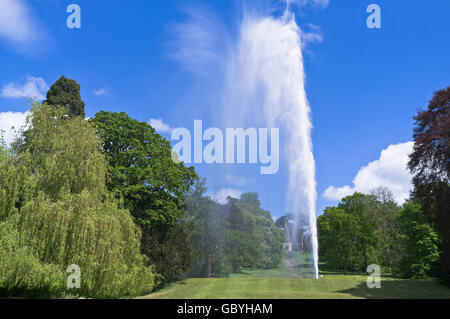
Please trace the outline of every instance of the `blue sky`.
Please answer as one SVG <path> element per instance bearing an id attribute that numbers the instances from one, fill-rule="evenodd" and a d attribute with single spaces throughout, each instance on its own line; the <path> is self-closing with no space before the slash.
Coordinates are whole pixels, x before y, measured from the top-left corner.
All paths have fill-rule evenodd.
<path id="1" fill-rule="evenodd" d="M 169 127 L 184 127 L 192 129 L 194 119 L 202 119 L 205 127 L 220 126 L 217 120 L 220 106 L 217 100 L 221 86 L 221 69 L 214 69 L 214 59 L 210 66 L 199 70 L 194 69 L 178 55 L 184 26 L 201 12 L 210 14 L 204 32 L 215 31 L 225 36 L 214 43 L 219 54 L 221 47 L 236 41 L 243 13 L 251 9 L 262 15 L 280 16 L 284 5 L 276 0 L 256 1 L 178 1 L 0 0 L 0 125 L 5 131 L 13 123 L 21 123 L 21 114 L 30 108 L 27 98 L 33 93 L 41 93 L 63 74 L 81 84 L 87 116 L 93 116 L 98 110 L 124 111 L 134 118 L 147 122 L 157 118 Z M 450 23 L 448 17 L 450 2 L 446 0 L 421 1 L 417 0 L 374 0 L 368 1 L 311 0 L 290 5 L 300 28 L 314 33 L 316 41 L 309 41 L 304 49 L 304 62 L 306 74 L 306 90 L 312 111 L 313 132 L 312 137 L 316 167 L 318 202 L 318 215 L 326 206 L 336 204 L 336 199 L 354 190 L 366 191 L 381 184 L 392 188 L 399 199 L 409 190 L 408 176 L 404 166 L 412 137 L 413 117 L 419 108 L 425 108 L 434 91 L 449 86 Z M 207 178 L 211 194 L 237 194 L 248 191 L 257 191 L 264 207 L 278 217 L 285 209 L 287 171 L 283 163 L 277 175 L 263 176 L 257 173 L 259 165 L 243 165 L 225 169 L 219 165 L 197 165 L 198 172 Z M 66 6 L 76 2 L 81 8 L 82 29 L 66 28 Z M 368 29 L 366 8 L 372 2 L 381 7 L 382 29 Z M 170 138 L 170 133 L 161 132 L 165 137 Z M 184 58 L 196 60 L 192 55 Z M 205 60 L 211 56 L 199 56 Z"/>

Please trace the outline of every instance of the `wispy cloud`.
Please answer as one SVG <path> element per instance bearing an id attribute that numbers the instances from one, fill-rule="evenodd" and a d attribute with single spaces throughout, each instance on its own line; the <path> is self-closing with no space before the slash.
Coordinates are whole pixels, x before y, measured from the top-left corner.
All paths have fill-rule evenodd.
<path id="1" fill-rule="evenodd" d="M 169 57 L 183 65 L 187 69 L 196 73 L 203 73 L 212 66 L 216 66 L 216 64 L 222 60 L 223 49 L 226 44 L 226 34 L 224 26 L 220 19 L 214 11 L 205 5 L 197 5 L 188 7 L 184 9 L 185 17 L 184 21 L 170 24 L 167 27 L 169 42 Z"/>
<path id="2" fill-rule="evenodd" d="M 329 0 L 312 0 L 312 2 L 316 5 L 317 5 L 322 8 L 326 8 L 328 6 L 329 2 Z"/>
<path id="3" fill-rule="evenodd" d="M 216 201 L 221 204 L 226 204 L 227 202 L 227 198 L 230 197 L 239 199 L 242 193 L 243 192 L 238 189 L 230 188 L 223 188 L 215 192 L 206 193 L 212 199 Z"/>
<path id="4" fill-rule="evenodd" d="M 151 118 L 149 121 L 149 123 L 157 132 L 164 133 L 171 133 L 173 130 L 173 128 L 172 128 L 161 119 L 155 119 Z"/>
<path id="5" fill-rule="evenodd" d="M 324 9 L 329 5 L 329 0 L 284 0 L 288 7 L 289 6 L 293 4 L 300 5 L 298 6 L 303 6 L 308 4 Z"/>
<path id="6" fill-rule="evenodd" d="M 93 92 L 95 94 L 93 95 L 100 96 L 104 96 L 109 95 L 111 91 L 110 90 L 110 89 L 105 88 L 101 88 Z"/>
<path id="7" fill-rule="evenodd" d="M 238 186 L 244 186 L 248 185 L 249 181 L 250 180 L 243 176 L 238 176 L 231 174 L 227 173 L 225 176 L 225 181 L 229 183 L 230 184 Z"/>
<path id="8" fill-rule="evenodd" d="M 303 29 L 301 33 L 302 44 L 303 48 L 307 45 L 311 43 L 321 43 L 323 40 L 323 35 L 320 27 L 313 24 L 307 24 Z"/>
<path id="9" fill-rule="evenodd" d="M 397 202 L 402 203 L 409 197 L 409 193 L 412 188 L 411 181 L 411 176 L 408 170 L 407 165 L 409 159 L 409 155 L 412 151 L 413 147 L 413 142 L 409 142 L 399 144 L 391 145 L 381 152 L 379 159 L 369 163 L 368 165 L 361 168 L 353 180 L 353 186 L 346 185 L 342 187 L 331 186 L 327 188 L 322 197 L 332 200 L 339 200 L 343 197 L 350 195 L 357 191 L 364 193 L 369 193 L 374 189 L 380 186 L 387 187 L 392 191 Z"/>
<path id="10" fill-rule="evenodd" d="M 0 135 L 3 135 L 4 140 L 7 145 L 11 144 L 16 138 L 16 133 L 24 126 L 26 122 L 26 118 L 29 113 L 27 112 L 0 112 Z"/>
<path id="11" fill-rule="evenodd" d="M 22 0 L 0 0 L 0 39 L 4 39 L 8 43 L 12 44 L 15 49 L 21 51 L 25 51 L 31 48 L 42 50 L 36 45 L 39 44 L 42 46 L 42 42 L 45 37 L 44 35 L 42 26 L 37 21 L 28 5 Z"/>
<path id="12" fill-rule="evenodd" d="M 10 98 L 31 98 L 39 100 L 43 100 L 47 91 L 49 88 L 47 84 L 43 78 L 39 77 L 27 76 L 26 81 L 21 83 L 13 82 L 5 85 L 2 89 L 0 93 L 1 97 Z"/>

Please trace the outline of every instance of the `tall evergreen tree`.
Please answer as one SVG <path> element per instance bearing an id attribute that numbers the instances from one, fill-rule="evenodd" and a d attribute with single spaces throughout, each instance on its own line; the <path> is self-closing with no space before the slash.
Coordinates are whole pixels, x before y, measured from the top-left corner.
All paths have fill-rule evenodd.
<path id="1" fill-rule="evenodd" d="M 78 116 L 85 117 L 85 104 L 81 98 L 80 91 L 80 85 L 74 80 L 67 78 L 63 75 L 52 85 L 47 93 L 46 100 L 43 102 L 50 105 L 61 106 L 67 107 L 69 111 L 68 114 L 71 117 Z"/>

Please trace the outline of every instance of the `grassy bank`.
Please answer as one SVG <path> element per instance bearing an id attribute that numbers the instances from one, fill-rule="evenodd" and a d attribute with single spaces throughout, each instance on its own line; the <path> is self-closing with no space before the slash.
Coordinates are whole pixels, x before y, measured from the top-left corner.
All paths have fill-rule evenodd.
<path id="1" fill-rule="evenodd" d="M 191 278 L 181 282 L 174 283 L 162 290 L 141 298 L 195 299 L 205 299 L 209 298 L 218 299 L 226 298 L 235 299 L 247 298 L 252 299 L 264 298 L 273 299 L 306 299 L 315 298 L 319 299 L 330 298 L 334 299 L 353 298 L 450 298 L 450 289 L 443 286 L 434 280 L 403 280 L 388 278 L 382 278 L 382 287 L 378 289 L 371 289 L 367 288 L 365 276 L 349 275 L 326 275 L 319 280 L 309 279 L 271 278 L 255 277 L 250 275 L 236 278 Z"/>

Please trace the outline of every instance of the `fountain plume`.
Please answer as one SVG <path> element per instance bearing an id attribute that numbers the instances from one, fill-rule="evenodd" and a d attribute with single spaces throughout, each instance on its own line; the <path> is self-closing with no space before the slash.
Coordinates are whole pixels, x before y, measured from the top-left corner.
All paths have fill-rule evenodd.
<path id="1" fill-rule="evenodd" d="M 285 133 L 281 143 L 286 145 L 284 152 L 289 172 L 289 178 L 287 202 L 287 208 L 293 215 L 294 229 L 298 231 L 301 221 L 306 220 L 308 230 L 311 240 L 311 254 L 314 264 L 314 275 L 318 279 L 318 248 L 316 218 L 316 198 L 315 163 L 312 149 L 310 109 L 305 90 L 305 76 L 302 51 L 301 30 L 296 23 L 294 15 L 287 10 L 281 18 L 265 17 L 258 17 L 246 14 L 241 26 L 239 46 L 230 59 L 225 92 L 227 106 L 226 113 L 233 114 L 234 123 L 239 121 L 238 117 L 257 119 L 264 122 L 269 127 L 280 127 Z M 297 238 L 297 234 L 291 234 L 291 238 Z"/>

